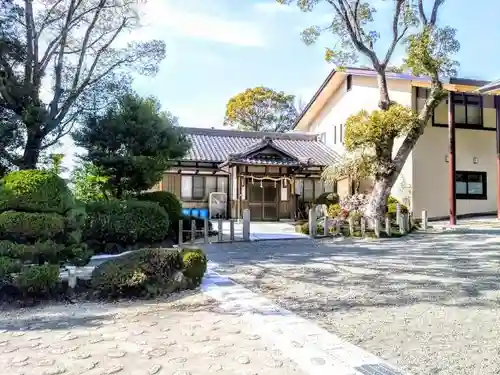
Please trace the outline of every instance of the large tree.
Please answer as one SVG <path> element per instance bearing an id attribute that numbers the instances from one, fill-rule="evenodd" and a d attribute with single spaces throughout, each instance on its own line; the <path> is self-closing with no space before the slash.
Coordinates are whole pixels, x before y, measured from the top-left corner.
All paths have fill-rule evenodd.
<path id="1" fill-rule="evenodd" d="M 374 170 L 374 185 L 366 214 L 370 216 L 381 216 L 392 187 L 397 179 L 408 156 L 422 134 L 435 108 L 446 95 L 440 77 L 455 75 L 457 63 L 451 59 L 451 55 L 459 50 L 459 43 L 455 40 L 456 30 L 449 27 L 437 27 L 438 15 L 445 0 L 433 0 L 426 3 L 432 6 L 427 10 L 423 0 L 384 0 L 392 5 L 392 12 L 383 17 L 377 17 L 378 8 L 386 5 L 362 0 L 276 0 L 288 4 L 296 2 L 303 11 L 310 11 L 320 4 L 330 10 L 331 20 L 326 26 L 314 26 L 304 31 L 303 36 L 306 43 L 314 43 L 322 33 L 334 34 L 338 44 L 326 50 L 326 59 L 340 68 L 357 63 L 360 57 L 368 61 L 376 73 L 379 91 L 379 110 L 371 114 L 364 112 L 356 115 L 346 128 L 346 146 L 352 151 L 369 150 L 373 152 Z M 414 74 L 428 76 L 430 80 L 430 90 L 425 104 L 418 114 L 413 114 L 410 109 L 399 105 L 391 100 L 386 73 L 392 69 L 389 65 L 396 49 L 404 43 L 406 47 L 405 67 Z M 391 25 L 389 34 L 382 38 L 376 27 L 385 24 Z M 394 140 L 399 137 L 403 138 L 401 146 L 393 154 Z M 386 47 L 381 45 L 381 40 L 388 40 Z"/>
<path id="2" fill-rule="evenodd" d="M 111 197 L 121 198 L 128 193 L 138 193 L 151 188 L 158 183 L 173 160 L 180 158 L 189 150 L 190 144 L 177 124 L 177 119 L 167 112 L 161 111 L 159 102 L 152 98 L 141 98 L 136 95 L 127 94 L 120 98 L 117 104 L 111 107 L 104 115 L 92 116 L 74 133 L 73 137 L 76 145 L 85 149 L 88 153 L 82 156 L 83 161 L 92 165 L 96 175 L 106 179 L 99 179 L 101 190 Z"/>
<path id="3" fill-rule="evenodd" d="M 0 150 L 0 160 L 22 169 L 35 168 L 41 152 L 55 144 L 89 111 L 97 111 L 126 89 L 130 80 L 130 73 L 152 74 L 157 71 L 159 62 L 166 56 L 164 42 L 155 40 L 144 42 L 126 41 L 140 25 L 135 0 L 0 0 L 0 109 L 11 118 L 7 125 L 0 123 L 0 139 L 11 138 L 10 148 Z"/>
<path id="4" fill-rule="evenodd" d="M 288 95 L 283 92 L 278 92 L 266 87 L 259 86 L 254 88 L 248 89 L 232 97 L 227 103 L 224 124 L 242 130 L 280 132 L 285 132 L 292 129 L 298 114 L 295 105 L 295 97 L 292 95 Z"/>

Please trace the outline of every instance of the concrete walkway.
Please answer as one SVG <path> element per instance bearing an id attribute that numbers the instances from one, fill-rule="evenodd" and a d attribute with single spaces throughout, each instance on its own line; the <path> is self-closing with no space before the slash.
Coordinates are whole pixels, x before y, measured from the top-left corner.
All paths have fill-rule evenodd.
<path id="1" fill-rule="evenodd" d="M 308 238 L 308 236 L 301 233 L 297 233 L 292 223 L 286 222 L 256 222 L 254 221 L 250 223 L 250 241 L 269 240 Z M 235 222 L 235 240 L 240 241 L 243 239 L 243 227 L 241 222 Z M 230 237 L 230 226 L 229 221 L 223 221 L 222 230 L 224 241 L 229 241 Z M 218 222 L 216 220 L 212 221 L 213 229 L 219 231 Z"/>

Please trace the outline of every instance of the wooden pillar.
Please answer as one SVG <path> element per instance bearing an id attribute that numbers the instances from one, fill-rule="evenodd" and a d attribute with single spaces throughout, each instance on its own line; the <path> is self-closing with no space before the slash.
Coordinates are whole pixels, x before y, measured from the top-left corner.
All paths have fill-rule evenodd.
<path id="1" fill-rule="evenodd" d="M 449 138 L 448 171 L 448 176 L 449 186 L 448 190 L 449 200 L 449 217 L 450 225 L 456 225 L 456 135 L 454 109 L 453 97 L 452 92 L 449 92 L 448 97 L 448 128 Z"/>
<path id="2" fill-rule="evenodd" d="M 500 97 L 494 96 L 495 105 L 496 111 L 496 147 L 497 161 L 496 159 L 497 167 L 497 218 L 500 219 Z"/>
<path id="3" fill-rule="evenodd" d="M 241 201 L 241 190 L 242 192 L 241 183 L 242 178 L 241 175 L 240 170 L 241 166 L 238 165 L 236 168 L 236 179 L 237 187 L 236 191 L 237 203 L 237 219 L 239 220 L 242 214 L 241 211 L 242 202 Z"/>
<path id="4" fill-rule="evenodd" d="M 290 184 L 290 191 L 289 198 L 290 206 L 289 204 L 290 209 L 291 219 L 294 220 L 295 218 L 296 209 L 295 188 L 295 178 L 292 174 L 291 176 L 291 180 L 287 182 Z"/>

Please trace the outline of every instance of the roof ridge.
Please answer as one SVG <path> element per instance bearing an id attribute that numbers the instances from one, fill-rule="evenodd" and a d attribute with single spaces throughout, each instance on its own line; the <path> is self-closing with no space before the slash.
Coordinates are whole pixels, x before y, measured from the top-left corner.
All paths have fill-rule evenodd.
<path id="1" fill-rule="evenodd" d="M 257 139 L 266 137 L 272 139 L 279 140 L 277 139 L 292 140 L 300 140 L 313 141 L 317 139 L 317 134 L 312 133 L 294 132 L 288 132 L 284 133 L 278 132 L 246 131 L 231 129 L 209 128 L 183 127 L 182 128 L 186 134 L 191 134 L 215 136 L 240 137 L 241 138 L 252 138 Z"/>

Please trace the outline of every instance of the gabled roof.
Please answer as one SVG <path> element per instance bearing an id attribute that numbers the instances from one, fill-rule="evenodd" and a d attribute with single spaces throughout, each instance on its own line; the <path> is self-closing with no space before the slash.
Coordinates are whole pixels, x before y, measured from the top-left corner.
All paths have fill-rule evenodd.
<path id="1" fill-rule="evenodd" d="M 348 75 L 364 77 L 371 77 L 376 78 L 377 74 L 375 70 L 364 68 L 359 68 L 350 67 L 340 70 L 332 70 L 301 113 L 295 121 L 294 128 L 296 128 L 304 117 L 315 103 L 322 97 L 328 95 L 327 91 L 333 92 L 340 83 Z M 444 77 L 442 80 L 444 89 L 451 91 L 470 92 L 476 92 L 484 86 L 489 84 L 490 81 L 452 77 Z M 386 72 L 386 76 L 388 80 L 402 80 L 411 81 L 413 86 L 425 87 L 429 87 L 431 82 L 431 78 L 424 76 L 415 76 L 408 73 Z M 500 89 L 500 81 L 498 81 L 495 90 Z M 488 90 L 483 93 L 488 93 Z"/>
<path id="2" fill-rule="evenodd" d="M 235 158 L 242 162 L 253 164 L 276 164 L 276 160 L 264 158 L 260 152 L 266 148 L 272 148 L 283 155 L 279 164 L 289 161 L 290 165 L 305 164 L 313 166 L 326 166 L 332 164 L 340 159 L 339 155 L 323 143 L 317 140 L 317 135 L 291 132 L 287 133 L 257 132 L 222 129 L 190 128 L 183 128 L 192 145 L 190 150 L 183 160 L 188 161 L 222 163 Z"/>

